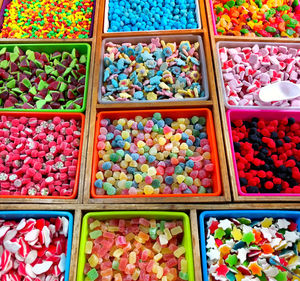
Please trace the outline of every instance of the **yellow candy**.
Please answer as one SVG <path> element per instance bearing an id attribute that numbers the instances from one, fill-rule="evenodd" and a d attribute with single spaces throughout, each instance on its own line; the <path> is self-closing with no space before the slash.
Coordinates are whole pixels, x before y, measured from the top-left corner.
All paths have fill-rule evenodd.
<path id="1" fill-rule="evenodd" d="M 92 241 L 87 241 L 85 245 L 85 253 L 87 254 L 91 254 L 92 253 L 93 243 Z"/>
<path id="2" fill-rule="evenodd" d="M 181 140 L 181 134 L 180 133 L 176 133 L 174 136 L 174 140 L 178 142 L 179 141 Z"/>
<path id="3" fill-rule="evenodd" d="M 181 175 L 177 175 L 176 178 L 176 179 L 179 184 L 183 182 L 185 180 L 185 176 Z"/>
<path id="4" fill-rule="evenodd" d="M 131 264 L 135 264 L 136 260 L 136 252 L 132 251 L 131 253 L 130 251 L 129 258 L 129 263 Z"/>
<path id="5" fill-rule="evenodd" d="M 160 253 L 162 249 L 161 245 L 157 242 L 156 241 L 152 247 L 153 251 L 157 252 L 155 253 Z"/>
<path id="6" fill-rule="evenodd" d="M 140 140 L 140 141 L 137 142 L 138 149 L 139 148 L 143 148 L 146 144 L 146 143 Z"/>
<path id="7" fill-rule="evenodd" d="M 128 179 L 126 174 L 123 172 L 121 172 L 120 175 L 120 180 L 127 180 Z"/>
<path id="8" fill-rule="evenodd" d="M 244 277 L 244 276 L 241 272 L 237 271 L 239 272 L 235 275 L 236 281 L 240 281 L 245 278 Z"/>
<path id="9" fill-rule="evenodd" d="M 123 249 L 118 248 L 118 249 L 113 252 L 113 256 L 117 258 L 120 258 L 123 253 Z"/>
<path id="10" fill-rule="evenodd" d="M 182 259 L 181 262 L 181 271 L 184 273 L 186 273 L 188 269 L 188 264 L 186 259 Z"/>
<path id="11" fill-rule="evenodd" d="M 183 232 L 182 228 L 180 227 L 182 226 L 177 226 L 171 229 L 171 233 L 172 235 L 176 235 Z"/>
<path id="12" fill-rule="evenodd" d="M 132 167 L 136 168 L 138 165 L 139 164 L 135 161 L 131 161 L 129 164 L 130 167 Z"/>
<path id="13" fill-rule="evenodd" d="M 118 123 L 119 124 L 123 126 L 125 126 L 127 121 L 126 119 L 122 118 L 117 121 Z"/>
<path id="14" fill-rule="evenodd" d="M 160 259 L 161 261 L 161 258 L 164 256 L 160 253 L 156 254 L 153 258 L 157 263 Z"/>
<path id="15" fill-rule="evenodd" d="M 151 176 L 152 176 L 156 175 L 157 171 L 156 171 L 155 167 L 150 167 L 148 170 L 148 175 Z"/>
<path id="16" fill-rule="evenodd" d="M 123 139 L 127 139 L 130 135 L 131 134 L 127 131 L 122 131 L 121 135 Z"/>
<path id="17" fill-rule="evenodd" d="M 231 233 L 234 239 L 234 240 L 239 241 L 242 239 L 243 235 L 240 229 L 237 229 L 234 225 L 234 227 Z"/>
<path id="18" fill-rule="evenodd" d="M 151 185 L 147 185 L 144 187 L 144 191 L 145 195 L 149 195 L 153 194 L 154 189 L 153 188 Z"/>
<path id="19" fill-rule="evenodd" d="M 143 164 L 141 167 L 141 171 L 145 173 L 147 173 L 149 169 L 149 166 L 147 164 Z"/>
<path id="20" fill-rule="evenodd" d="M 89 265 L 93 268 L 96 267 L 99 261 L 98 257 L 94 254 L 92 254 L 88 260 Z"/>
<path id="21" fill-rule="evenodd" d="M 134 281 L 138 279 L 140 274 L 140 271 L 137 267 L 132 275 L 132 278 Z"/>
<path id="22" fill-rule="evenodd" d="M 161 266 L 157 266 L 157 274 L 156 276 L 159 280 L 163 275 L 163 268 Z"/>
<path id="23" fill-rule="evenodd" d="M 153 92 L 149 92 L 147 95 L 147 100 L 157 100 L 157 95 Z"/>
<path id="24" fill-rule="evenodd" d="M 166 139 L 162 137 L 161 136 L 158 140 L 159 145 L 163 146 L 164 145 L 166 144 Z"/>
<path id="25" fill-rule="evenodd" d="M 120 164 L 121 168 L 122 168 L 126 169 L 128 166 L 128 162 L 127 162 L 123 160 L 123 162 L 122 160 Z"/>
<path id="26" fill-rule="evenodd" d="M 178 258 L 185 253 L 186 249 L 185 251 L 185 247 L 181 246 L 177 248 L 174 252 L 174 256 Z"/>
<path id="27" fill-rule="evenodd" d="M 135 181 L 138 183 L 142 182 L 143 178 L 140 174 L 135 174 L 134 177 Z"/>
<path id="28" fill-rule="evenodd" d="M 124 150 L 129 150 L 130 148 L 130 143 L 126 141 L 124 145 Z"/>
<path id="29" fill-rule="evenodd" d="M 104 178 L 103 173 L 104 172 L 100 171 L 96 173 L 96 178 L 99 179 L 103 180 Z"/>
<path id="30" fill-rule="evenodd" d="M 126 159 L 124 160 L 128 162 L 132 161 L 132 157 L 128 154 L 126 154 L 124 159 Z"/>
<path id="31" fill-rule="evenodd" d="M 181 143 L 180 148 L 182 150 L 187 150 L 188 149 L 188 145 L 185 143 Z"/>
<path id="32" fill-rule="evenodd" d="M 166 236 L 167 240 L 171 240 L 172 239 L 172 235 L 169 229 L 167 227 L 166 229 L 165 227 L 164 232 Z"/>
<path id="33" fill-rule="evenodd" d="M 273 218 L 266 218 L 261 222 L 261 226 L 267 228 L 271 226 L 273 222 Z"/>

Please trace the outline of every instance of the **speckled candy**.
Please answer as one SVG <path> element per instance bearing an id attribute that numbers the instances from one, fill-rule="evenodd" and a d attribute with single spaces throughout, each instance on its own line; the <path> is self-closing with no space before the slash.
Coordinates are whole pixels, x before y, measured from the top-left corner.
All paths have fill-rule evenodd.
<path id="1" fill-rule="evenodd" d="M 212 177 L 214 170 L 214 166 L 211 161 L 210 147 L 206 131 L 206 121 L 205 117 L 181 118 L 175 120 L 168 118 L 163 119 L 160 113 L 155 113 L 152 118 L 145 118 L 138 116 L 133 119 L 123 119 L 116 120 L 102 119 L 100 123 L 101 127 L 96 143 L 99 157 L 95 182 L 96 194 L 101 195 L 130 195 L 177 194 L 211 193 L 213 184 Z"/>

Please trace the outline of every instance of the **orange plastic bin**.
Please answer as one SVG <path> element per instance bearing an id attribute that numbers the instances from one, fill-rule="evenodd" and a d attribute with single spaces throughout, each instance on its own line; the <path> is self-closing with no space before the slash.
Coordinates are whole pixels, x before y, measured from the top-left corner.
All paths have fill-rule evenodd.
<path id="1" fill-rule="evenodd" d="M 121 111 L 110 111 L 100 112 L 97 114 L 96 127 L 95 131 L 93 153 L 91 185 L 91 196 L 94 198 L 120 198 L 163 197 L 200 197 L 217 196 L 221 195 L 222 191 L 219 163 L 216 140 L 212 113 L 209 109 L 203 108 L 194 108 L 192 109 L 175 109 L 153 110 L 143 110 Z M 99 158 L 97 148 L 97 140 L 100 128 L 100 123 L 102 119 L 108 119 L 113 120 L 123 118 L 131 119 L 137 116 L 150 117 L 157 112 L 161 113 L 162 118 L 170 118 L 174 119 L 181 118 L 192 118 L 193 116 L 204 117 L 206 118 L 206 131 L 211 149 L 211 156 L 215 169 L 212 177 L 213 183 L 213 193 L 189 194 L 158 194 L 146 195 L 142 194 L 132 195 L 97 195 L 94 183 L 96 179 L 96 174 L 98 170 L 98 166 Z"/>
<path id="2" fill-rule="evenodd" d="M 29 118 L 33 117 L 44 120 L 48 120 L 52 119 L 56 116 L 58 116 L 65 120 L 74 119 L 80 121 L 81 125 L 81 132 L 79 149 L 78 162 L 76 172 L 74 189 L 71 196 L 41 196 L 21 195 L 0 195 L 0 198 L 21 198 L 44 199 L 72 199 L 76 198 L 78 189 L 80 170 L 81 157 L 82 153 L 82 148 L 84 129 L 84 124 L 85 118 L 84 114 L 80 113 L 60 113 L 56 112 L 52 113 L 48 112 L 0 112 L 0 116 L 14 117 L 20 117 L 24 116 Z"/>

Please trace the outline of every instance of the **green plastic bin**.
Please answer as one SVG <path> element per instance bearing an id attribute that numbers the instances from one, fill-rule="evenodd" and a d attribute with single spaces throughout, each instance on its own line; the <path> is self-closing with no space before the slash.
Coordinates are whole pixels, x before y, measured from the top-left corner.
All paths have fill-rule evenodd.
<path id="1" fill-rule="evenodd" d="M 90 212 L 86 214 L 83 218 L 81 233 L 80 243 L 78 264 L 77 277 L 77 281 L 84 281 L 84 267 L 86 262 L 85 251 L 85 246 L 88 236 L 88 219 L 91 218 L 97 219 L 101 221 L 105 220 L 114 219 L 129 219 L 133 218 L 142 217 L 148 219 L 167 220 L 165 221 L 178 220 L 182 220 L 183 222 L 184 234 L 183 238 L 182 243 L 186 250 L 185 256 L 188 263 L 188 269 L 189 281 L 194 281 L 194 272 L 193 257 L 192 242 L 190 226 L 190 221 L 188 215 L 182 212 L 148 211 L 112 211 L 110 212 Z"/>
<path id="2" fill-rule="evenodd" d="M 83 100 L 83 105 L 81 109 L 68 110 L 66 109 L 27 109 L 5 108 L 0 108 L 0 111 L 14 111 L 37 112 L 84 112 L 86 107 L 86 103 L 88 87 L 88 84 L 90 69 L 91 46 L 86 43 L 46 43 L 48 44 L 42 43 L 44 44 L 0 44 L 0 48 L 6 47 L 8 51 L 13 51 L 14 47 L 18 47 L 25 51 L 30 50 L 38 52 L 43 52 L 48 54 L 52 53 L 56 51 L 62 52 L 64 51 L 71 52 L 75 47 L 81 55 L 87 55 L 86 71 L 85 88 Z"/>

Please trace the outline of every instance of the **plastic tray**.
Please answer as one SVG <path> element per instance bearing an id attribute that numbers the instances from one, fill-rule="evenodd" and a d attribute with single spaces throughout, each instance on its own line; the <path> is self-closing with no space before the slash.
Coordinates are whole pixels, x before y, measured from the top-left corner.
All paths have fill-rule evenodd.
<path id="1" fill-rule="evenodd" d="M 69 224 L 67 240 L 67 250 L 66 254 L 65 271 L 65 276 L 64 280 L 67 281 L 69 280 L 70 267 L 71 257 L 72 242 L 73 232 L 73 216 L 70 212 L 60 211 L 27 211 L 22 210 L 24 211 L 0 211 L 0 219 L 11 220 L 20 220 L 23 218 L 36 218 L 34 219 L 43 218 L 48 219 L 52 217 L 67 217 L 69 221 Z"/>
<path id="2" fill-rule="evenodd" d="M 105 0 L 105 10 L 104 19 L 103 32 L 106 33 L 113 34 L 118 32 L 108 32 L 109 24 L 108 16 L 109 8 L 109 0 Z M 199 4 L 197 0 L 195 0 L 196 9 L 195 7 L 196 20 L 198 24 L 198 29 L 201 29 L 202 27 L 200 13 Z M 139 32 L 158 31 L 160 30 L 144 30 L 142 31 L 136 31 Z M 189 30 L 187 29 L 173 29 L 176 30 Z M 169 30 L 163 30 L 166 31 L 171 31 Z M 124 31 L 120 31 L 123 32 L 124 34 Z M 130 33 L 129 31 L 128 33 Z"/>
<path id="3" fill-rule="evenodd" d="M 220 174 L 219 162 L 216 141 L 214 126 L 211 110 L 203 108 L 196 108 L 194 109 L 180 109 L 172 110 L 174 109 L 158 110 L 124 111 L 120 112 L 116 111 L 99 112 L 97 116 L 95 134 L 94 138 L 94 142 L 92 172 L 91 194 L 93 198 L 123 198 L 154 197 L 196 197 L 219 196 L 222 190 L 222 186 Z M 126 117 L 127 118 L 135 118 L 135 116 L 150 117 L 156 112 L 160 112 L 163 118 L 169 117 L 174 119 L 181 117 L 186 118 L 190 118 L 194 116 L 202 116 L 207 118 L 206 126 L 208 138 L 210 144 L 212 161 L 215 167 L 215 171 L 212 178 L 213 180 L 213 193 L 195 194 L 163 194 L 141 195 L 97 195 L 95 192 L 96 187 L 94 185 L 96 178 L 97 169 L 99 158 L 97 151 L 97 138 L 99 133 L 100 127 L 100 123 L 102 119 L 117 119 Z"/>
<path id="4" fill-rule="evenodd" d="M 298 227 L 298 231 L 300 230 L 299 226 L 300 222 L 300 212 L 296 211 L 291 211 L 269 210 L 220 210 L 218 211 L 205 211 L 201 213 L 199 217 L 200 229 L 201 254 L 202 263 L 203 281 L 209 281 L 206 252 L 206 220 L 210 218 L 210 217 L 214 217 L 218 219 L 229 218 L 235 218 L 244 217 L 252 219 L 262 219 L 266 217 L 279 218 L 292 219 L 297 223 Z"/>
<path id="5" fill-rule="evenodd" d="M 227 110 L 227 123 L 230 141 L 231 150 L 232 154 L 235 176 L 237 186 L 238 194 L 242 196 L 257 196 L 261 197 L 261 196 L 265 197 L 274 196 L 300 196 L 300 193 L 246 193 L 242 192 L 239 180 L 237 167 L 233 144 L 232 133 L 231 121 L 239 119 L 245 120 L 250 119 L 254 117 L 261 118 L 268 120 L 274 120 L 274 118 L 279 120 L 285 118 L 294 117 L 296 121 L 300 122 L 300 111 L 284 111 L 270 110 L 266 111 L 260 110 L 243 110 L 238 109 L 234 110 Z"/>
<path id="6" fill-rule="evenodd" d="M 8 51 L 13 51 L 14 47 L 19 47 L 23 50 L 30 50 L 40 52 L 44 52 L 48 54 L 57 51 L 61 52 L 66 51 L 71 52 L 73 48 L 77 49 L 81 55 L 87 55 L 86 71 L 85 88 L 83 100 L 83 104 L 81 109 L 69 110 L 65 109 L 20 109 L 4 108 L 0 108 L 0 111 L 10 111 L 43 112 L 84 112 L 86 107 L 86 102 L 88 90 L 88 83 L 90 70 L 90 66 L 91 46 L 85 43 L 48 43 L 46 44 L 37 43 L 33 44 L 1 44 L 0 48 L 6 47 Z"/>
<path id="7" fill-rule="evenodd" d="M 154 211 L 112 211 L 108 212 L 91 212 L 86 214 L 83 218 L 79 251 L 78 268 L 77 277 L 77 281 L 84 281 L 84 267 L 86 262 L 85 251 L 85 244 L 87 240 L 88 234 L 88 218 L 94 218 L 99 220 L 120 219 L 129 219 L 138 217 L 142 217 L 148 219 L 171 220 L 182 220 L 183 222 L 184 233 L 182 243 L 186 250 L 185 256 L 187 260 L 188 264 L 188 269 L 189 281 L 194 281 L 194 275 L 193 254 L 191 234 L 190 225 L 190 220 L 187 214 L 180 212 Z"/>
<path id="8" fill-rule="evenodd" d="M 214 33 L 214 35 L 218 35 L 216 27 L 216 21 L 214 11 L 213 4 L 213 0 L 209 0 L 209 2 L 211 13 L 212 24 Z"/>
<path id="9" fill-rule="evenodd" d="M 299 44 L 295 43 L 287 43 L 281 42 L 283 43 L 261 42 L 244 42 L 224 41 L 220 41 L 216 43 L 217 51 L 216 51 L 218 58 L 218 70 L 221 78 L 221 88 L 224 98 L 225 106 L 230 109 L 258 109 L 279 110 L 295 110 L 295 109 L 299 110 L 300 108 L 300 107 L 289 107 L 267 106 L 233 106 L 228 104 L 227 99 L 224 82 L 222 72 L 222 67 L 219 55 L 219 49 L 223 47 L 230 48 L 242 47 L 240 48 L 249 47 L 253 47 L 254 45 L 258 45 L 261 49 L 261 47 L 272 46 L 285 46 L 288 48 L 295 48 L 299 49 Z"/>
<path id="10" fill-rule="evenodd" d="M 151 43 L 151 39 L 158 36 L 133 37 L 111 38 L 107 38 L 102 41 L 101 52 L 100 78 L 98 94 L 98 102 L 104 104 L 113 104 L 120 103 L 124 104 L 131 103 L 139 103 L 143 104 L 148 102 L 160 104 L 167 103 L 174 101 L 180 101 L 207 100 L 209 97 L 208 83 L 208 79 L 206 65 L 205 54 L 201 36 L 191 35 L 176 35 L 176 38 L 172 35 L 166 35 L 164 36 L 159 36 L 160 40 L 164 40 L 166 42 L 174 42 L 179 43 L 187 40 L 193 43 L 199 42 L 200 46 L 199 48 L 200 56 L 200 67 L 202 78 L 202 86 L 205 92 L 205 96 L 201 98 L 172 99 L 151 101 L 136 101 L 138 100 L 130 101 L 108 101 L 102 100 L 102 96 L 101 89 L 103 85 L 104 65 L 104 60 L 105 44 L 108 42 L 112 42 L 117 44 L 128 43 L 136 44 L 141 43 Z"/>
<path id="11" fill-rule="evenodd" d="M 5 9 L 6 9 L 8 5 L 12 0 L 3 0 L 3 2 L 0 11 L 0 33 L 2 30 L 4 18 Z M 92 38 L 93 36 L 93 29 L 95 17 L 96 4 L 96 0 L 94 0 L 93 10 L 91 24 L 89 35 L 89 38 Z M 80 38 L 76 38 L 75 40 L 81 40 Z M 53 38 L 53 40 L 59 39 L 57 38 Z M 35 39 L 38 40 L 39 40 L 39 38 Z M 20 40 L 22 40 L 21 38 Z"/>
<path id="12" fill-rule="evenodd" d="M 19 195 L 17 196 L 13 195 L 0 195 L 0 198 L 21 198 L 44 199 L 73 199 L 75 198 L 77 194 L 79 181 L 80 171 L 80 166 L 82 154 L 82 149 L 84 129 L 85 116 L 81 113 L 57 113 L 41 112 L 43 113 L 35 112 L 27 112 L 29 113 L 21 112 L 0 112 L 0 116 L 19 117 L 25 116 L 26 117 L 34 117 L 45 120 L 51 119 L 56 116 L 58 116 L 67 120 L 73 119 L 82 121 L 81 122 L 81 131 L 79 151 L 77 169 L 75 179 L 75 184 L 73 192 L 74 193 L 70 196 L 41 196 Z"/>

